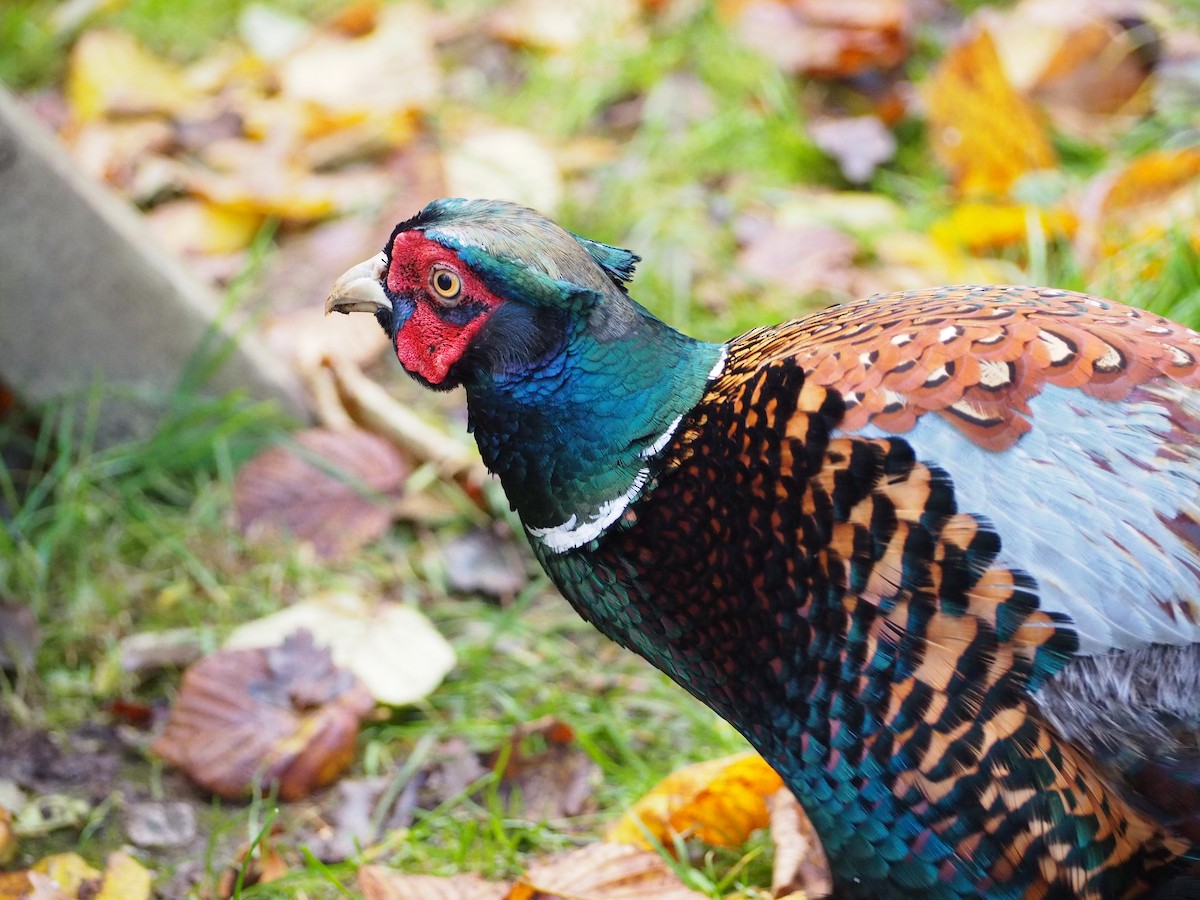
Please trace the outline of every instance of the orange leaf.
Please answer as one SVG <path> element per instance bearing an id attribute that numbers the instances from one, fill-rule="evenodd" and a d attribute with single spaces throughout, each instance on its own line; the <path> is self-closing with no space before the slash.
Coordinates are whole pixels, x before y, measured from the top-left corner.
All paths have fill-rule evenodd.
<path id="1" fill-rule="evenodd" d="M 782 779 L 756 754 L 748 752 L 689 766 L 672 773 L 636 803 L 606 834 L 607 841 L 651 847 L 646 831 L 657 841 L 669 846 L 675 834 L 692 835 L 707 843 L 719 846 L 737 846 L 745 842 L 753 831 L 766 826 L 769 820 L 766 798 L 782 787 Z"/>
<path id="2" fill-rule="evenodd" d="M 1056 157 L 1033 106 L 1012 88 L 1003 71 L 992 37 L 986 30 L 981 30 L 952 50 L 932 76 L 926 87 L 931 137 L 937 158 L 948 168 L 958 190 L 966 196 L 1006 196 L 1016 180 L 1029 171 L 1055 166 Z"/>
<path id="3" fill-rule="evenodd" d="M 1200 177 L 1200 147 L 1190 147 L 1180 149 L 1151 151 L 1131 161 L 1113 177 L 1103 201 L 1101 215 L 1109 215 L 1147 203 L 1157 203 Z"/>

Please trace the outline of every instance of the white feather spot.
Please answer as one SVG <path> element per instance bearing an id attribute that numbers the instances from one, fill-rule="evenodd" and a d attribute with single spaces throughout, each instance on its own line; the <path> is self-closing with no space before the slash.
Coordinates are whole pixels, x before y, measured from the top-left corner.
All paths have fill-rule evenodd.
<path id="1" fill-rule="evenodd" d="M 1009 383 L 1011 379 L 1010 368 L 1008 363 L 1000 361 L 983 361 L 979 362 L 980 370 L 980 384 L 991 389 L 997 389 Z"/>
<path id="2" fill-rule="evenodd" d="M 728 353 L 727 348 L 721 347 L 717 360 L 713 367 L 708 375 L 707 380 L 710 382 L 716 379 L 722 372 L 728 357 Z"/>
<path id="3" fill-rule="evenodd" d="M 901 333 L 891 337 L 891 343 L 896 346 L 902 346 L 913 341 L 913 335 L 909 333 Z"/>
<path id="4" fill-rule="evenodd" d="M 1107 345 L 1106 349 L 1102 356 L 1096 361 L 1095 366 L 1103 371 L 1113 371 L 1120 368 L 1122 363 L 1122 358 L 1118 350 L 1111 345 Z"/>
<path id="5" fill-rule="evenodd" d="M 682 416 L 678 416 L 671 422 L 660 436 L 650 445 L 639 452 L 639 457 L 643 459 L 651 458 L 661 451 L 668 443 L 678 427 L 682 420 Z"/>
<path id="6" fill-rule="evenodd" d="M 1039 333 L 1039 338 L 1047 347 L 1049 351 L 1051 361 L 1056 364 L 1062 363 L 1074 354 L 1067 342 L 1056 335 L 1042 329 Z"/>
<path id="7" fill-rule="evenodd" d="M 593 515 L 581 523 L 573 513 L 568 520 L 560 525 L 540 528 L 526 526 L 527 533 L 552 552 L 560 554 L 584 546 L 597 538 L 620 517 L 643 488 L 650 475 L 649 469 L 643 468 L 638 473 L 629 489 L 621 496 L 602 503 Z"/>
<path id="8" fill-rule="evenodd" d="M 939 334 L 939 341 L 943 343 L 947 343 L 959 336 L 961 332 L 958 326 L 951 325 L 943 328 Z"/>

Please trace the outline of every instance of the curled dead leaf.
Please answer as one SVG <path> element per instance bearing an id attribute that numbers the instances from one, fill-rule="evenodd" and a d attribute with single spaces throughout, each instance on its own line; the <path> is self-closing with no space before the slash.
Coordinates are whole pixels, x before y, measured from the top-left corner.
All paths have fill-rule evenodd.
<path id="1" fill-rule="evenodd" d="M 575 742 L 573 730 L 564 722 L 551 716 L 526 724 L 515 730 L 508 744 L 508 752 L 491 753 L 487 764 L 494 768 L 503 757 L 505 765 L 499 786 L 500 795 L 508 804 L 520 797 L 520 813 L 532 820 L 559 819 L 581 815 L 591 808 L 594 788 L 599 779 L 599 768 Z M 536 736 L 543 738 L 547 748 L 539 752 L 529 753 L 521 749 L 525 739 Z"/>
<path id="2" fill-rule="evenodd" d="M 319 555 L 327 559 L 343 558 L 383 533 L 392 520 L 391 502 L 399 495 L 409 470 L 392 443 L 365 431 L 334 431 L 314 429 L 297 434 L 295 444 L 270 448 L 244 465 L 237 475 L 234 487 L 234 505 L 242 532 L 250 539 L 282 532 L 311 542 Z"/>
<path id="3" fill-rule="evenodd" d="M 610 842 L 649 847 L 653 846 L 647 835 L 660 844 L 671 846 L 675 835 L 689 835 L 716 846 L 738 846 L 744 843 L 752 832 L 767 825 L 769 820 L 766 799 L 782 787 L 782 780 L 758 754 L 748 752 L 688 766 L 669 775 L 638 801 L 608 831 L 605 837 Z"/>
<path id="4" fill-rule="evenodd" d="M 810 821 L 792 792 L 785 788 L 771 795 L 767 801 L 770 817 L 770 833 L 775 850 L 772 879 L 772 894 L 778 899 L 797 895 L 814 900 L 832 895 L 832 878 L 823 849 Z"/>
<path id="5" fill-rule="evenodd" d="M 320 646 L 328 648 L 335 663 L 355 675 L 377 702 L 393 705 L 412 703 L 428 695 L 457 663 L 454 650 L 424 615 L 410 606 L 387 602 L 369 605 L 356 595 L 342 592 L 326 594 L 297 603 L 278 612 L 240 626 L 227 640 L 226 649 L 244 649 L 276 646 L 301 628 L 314 636 Z"/>
<path id="6" fill-rule="evenodd" d="M 243 797 L 255 786 L 267 791 L 275 783 L 283 800 L 299 798 L 333 781 L 351 761 L 360 722 L 375 705 L 366 690 L 353 675 L 335 666 L 328 651 L 315 646 L 311 633 L 300 631 L 285 640 L 281 646 L 264 649 L 218 651 L 188 668 L 163 733 L 153 744 L 152 751 L 214 793 L 227 798 Z"/>

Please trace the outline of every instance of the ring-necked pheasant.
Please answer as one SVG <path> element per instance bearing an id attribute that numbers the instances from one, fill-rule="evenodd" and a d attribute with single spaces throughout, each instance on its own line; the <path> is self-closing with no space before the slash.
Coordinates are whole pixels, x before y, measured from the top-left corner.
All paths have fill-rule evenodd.
<path id="1" fill-rule="evenodd" d="M 383 252 L 346 273 L 333 288 L 326 310 L 374 312 L 407 372 L 434 390 L 464 386 L 472 429 L 486 465 L 498 475 L 541 563 L 581 616 L 661 669 L 738 728 L 782 776 L 804 806 L 825 846 L 839 897 L 1200 897 L 1194 866 L 1200 845 L 1200 334 L 1157 316 L 1078 293 L 1018 287 L 954 287 L 880 297 L 749 332 L 721 346 L 690 339 L 656 319 L 626 294 L 636 255 L 570 234 L 532 210 L 501 202 L 441 200 L 396 227 Z"/>

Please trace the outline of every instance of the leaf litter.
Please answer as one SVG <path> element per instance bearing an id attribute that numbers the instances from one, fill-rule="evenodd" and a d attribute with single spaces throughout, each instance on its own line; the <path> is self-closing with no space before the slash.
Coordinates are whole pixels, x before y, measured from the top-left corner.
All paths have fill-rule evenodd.
<path id="1" fill-rule="evenodd" d="M 277 252 L 266 268 L 267 333 L 308 382 L 326 430 L 307 433 L 243 466 L 234 492 L 238 523 L 249 537 L 308 542 L 320 558 L 345 561 L 386 534 L 398 517 L 429 512 L 405 490 L 413 467 L 430 464 L 478 501 L 485 481 L 473 451 L 453 433 L 393 398 L 369 371 L 387 340 L 372 321 L 326 323 L 310 313 L 325 288 L 382 231 L 430 197 L 449 193 L 506 195 L 553 211 L 602 190 L 608 169 L 630 163 L 620 144 L 646 122 L 643 97 L 622 97 L 583 132 L 569 137 L 462 108 L 463 86 L 484 72 L 516 81 L 513 50 L 568 61 L 604 33 L 614 46 L 643 47 L 658 26 L 686 17 L 673 2 L 582 4 L 577 9 L 531 0 L 479 15 L 440 16 L 421 3 L 353 4 L 321 26 L 252 6 L 239 22 L 240 37 L 187 67 L 156 56 L 119 31 L 85 28 L 71 53 L 64 117 L 42 102 L 82 167 L 141 205 L 159 236 L 217 285 L 238 275 L 264 226 L 277 219 Z M 744 200 L 720 178 L 700 188 L 741 227 L 735 265 L 717 275 L 714 297 L 759 288 L 834 298 L 950 281 L 1008 282 L 1031 241 L 1072 242 L 1082 264 L 1101 274 L 1178 229 L 1196 246 L 1200 165 L 1186 138 L 1065 179 L 1053 192 L 1039 189 L 1043 173 L 1060 170 L 1058 134 L 1112 148 L 1130 128 L 1189 87 L 1186 72 L 1200 57 L 1200 41 L 1152 3 L 1135 3 L 1131 18 L 1109 9 L 1038 0 L 978 10 L 957 33 L 945 28 L 945 6 L 881 0 L 851 5 L 812 0 L 725 0 L 717 5 L 723 27 L 803 86 L 796 120 L 850 184 L 867 183 L 905 160 L 904 121 L 922 122 L 947 178 L 943 212 L 932 222 L 914 221 L 900 205 L 834 186 L 794 185 Z M 360 720 L 378 703 L 399 705 L 427 696 L 453 664 L 453 652 L 409 606 L 355 602 L 314 616 L 305 602 L 236 634 L 228 648 L 193 665 L 214 709 L 239 737 L 207 761 L 228 766 L 213 782 L 238 794 L 264 773 L 248 761 L 254 747 L 296 793 L 327 782 L 351 755 Z M 595 770 L 557 722 L 542 722 L 488 752 L 450 741 L 438 747 L 439 762 L 419 769 L 380 818 L 390 779 L 341 781 L 325 847 L 334 860 L 410 822 L 416 809 L 466 790 L 500 766 L 501 796 L 515 810 L 561 820 L 592 810 Z M 822 896 L 829 878 L 810 824 L 753 758 L 701 764 L 639 802 L 617 827 L 628 840 L 739 842 L 770 821 L 775 857 L 774 893 Z M 471 875 L 444 881 L 363 865 L 358 878 L 367 897 L 524 897 L 569 892 L 572 897 L 692 896 L 654 854 L 595 844 L 531 867 L 516 883 L 494 884 Z M 24 753 L 31 766 L 0 762 L 0 786 L 13 777 L 34 798 L 9 814 L 12 833 L 78 827 L 118 781 L 110 766 L 116 738 L 99 740 L 94 773 L 72 773 L 62 751 L 27 733 L 0 729 L 0 751 Z M 522 587 L 523 566 L 504 557 L 503 540 L 487 529 L 448 540 L 441 549 L 453 588 L 507 597 Z M 0 666 L 26 668 L 37 634 L 0 608 Z M 668 116 L 681 139 L 716 109 L 711 87 L 689 71 L 668 75 L 688 83 L 699 114 Z M 948 48 L 939 66 L 914 79 L 907 70 L 917 32 L 934 26 Z M 230 660 L 274 710 L 264 714 L 215 671 Z M 73 896 L 44 873 L 51 863 L 16 874 L 46 896 Z M 287 871 L 283 853 L 268 846 L 253 862 L 264 881 Z M 467 63 L 449 53 L 455 42 L 481 50 Z M 333 638 L 327 652 L 295 629 Z M 184 663 L 169 654 L 146 671 Z"/>

